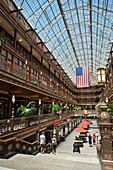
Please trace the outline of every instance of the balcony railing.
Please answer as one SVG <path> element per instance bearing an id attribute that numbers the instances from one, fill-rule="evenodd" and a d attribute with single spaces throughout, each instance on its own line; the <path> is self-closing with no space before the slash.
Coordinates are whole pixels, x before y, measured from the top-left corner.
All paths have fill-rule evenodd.
<path id="1" fill-rule="evenodd" d="M 24 117 L 16 118 L 14 120 L 14 125 L 13 130 L 14 132 L 20 130 L 20 129 L 24 129 L 30 127 L 39 125 L 45 123 L 49 122 L 54 123 L 54 121 L 58 119 L 62 120 L 68 117 L 69 116 L 73 116 L 73 111 L 69 111 L 71 112 L 62 113 L 61 115 L 57 114 L 43 114 L 39 116 L 39 115 L 32 116 L 28 117 Z M 7 133 L 11 132 L 11 123 L 12 123 L 11 119 L 6 119 L 4 120 L 0 120 L 0 135 L 7 134 Z"/>

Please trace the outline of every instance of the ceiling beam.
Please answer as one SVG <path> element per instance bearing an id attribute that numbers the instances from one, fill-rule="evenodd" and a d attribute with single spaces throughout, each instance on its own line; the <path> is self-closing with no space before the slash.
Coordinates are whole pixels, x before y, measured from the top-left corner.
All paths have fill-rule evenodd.
<path id="1" fill-rule="evenodd" d="M 76 50 L 73 43 L 71 35 L 69 29 L 68 25 L 66 21 L 65 15 L 61 4 L 60 0 L 57 0 L 57 1 L 60 11 L 61 12 L 64 23 L 69 37 L 71 45 L 72 45 L 72 48 L 74 52 L 76 60 L 77 60 L 78 66 L 80 66 L 78 58 L 76 52 Z"/>

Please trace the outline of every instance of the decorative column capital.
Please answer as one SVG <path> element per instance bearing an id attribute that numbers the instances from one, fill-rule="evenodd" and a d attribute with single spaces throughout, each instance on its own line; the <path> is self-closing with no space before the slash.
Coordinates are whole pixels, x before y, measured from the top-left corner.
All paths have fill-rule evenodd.
<path id="1" fill-rule="evenodd" d="M 107 110 L 108 107 L 107 107 L 106 103 L 102 102 L 100 105 L 101 111 L 102 109 L 100 116 L 100 123 L 109 123 L 110 122 L 110 118 L 108 113 Z"/>

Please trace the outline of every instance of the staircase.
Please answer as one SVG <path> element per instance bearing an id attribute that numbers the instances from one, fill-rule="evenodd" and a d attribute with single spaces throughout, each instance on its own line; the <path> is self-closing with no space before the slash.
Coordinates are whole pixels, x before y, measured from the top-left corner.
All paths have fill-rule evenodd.
<path id="1" fill-rule="evenodd" d="M 0 160 L 0 164 L 2 167 L 6 167 L 11 168 L 18 170 L 101 170 L 100 164 L 98 159 L 97 156 L 92 155 L 88 155 L 82 154 L 83 155 L 76 153 L 64 153 L 60 152 L 62 153 L 57 153 L 56 155 L 52 154 L 40 154 L 40 153 L 36 155 L 35 156 L 31 155 L 18 154 L 10 158 L 11 159 Z"/>
<path id="2" fill-rule="evenodd" d="M 49 154 L 46 153 L 44 154 L 39 153 L 34 156 L 32 155 L 21 154 L 17 154 L 12 157 L 8 159 L 0 159 L 0 165 L 2 169 L 0 169 L 1 170 L 14 170 L 12 169 L 21 170 L 101 170 L 101 165 L 97 155 L 96 148 L 95 146 L 91 147 L 90 148 L 88 143 L 84 143 L 84 147 L 80 149 L 81 153 L 75 152 L 73 154 L 73 141 L 75 137 L 75 135 L 77 135 L 75 131 L 73 129 L 73 132 L 72 132 L 67 136 L 65 141 L 60 143 L 57 148 L 57 154 L 55 155 L 51 153 Z M 94 130 L 91 126 L 89 132 L 89 133 L 93 134 L 95 131 L 96 130 L 97 131 L 98 129 L 96 122 L 93 122 L 93 125 L 96 125 L 97 128 L 95 129 Z M 13 168 L 11 169 L 5 169 L 2 167 Z"/>

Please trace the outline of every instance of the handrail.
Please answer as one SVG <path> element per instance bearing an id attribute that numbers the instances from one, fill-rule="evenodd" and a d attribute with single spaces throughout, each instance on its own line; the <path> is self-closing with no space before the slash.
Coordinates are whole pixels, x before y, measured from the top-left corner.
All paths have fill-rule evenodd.
<path id="1" fill-rule="evenodd" d="M 36 143 L 39 144 L 39 142 L 38 141 L 34 141 L 33 143 L 26 141 L 20 138 L 17 138 L 16 136 L 16 140 L 19 141 L 24 142 L 24 143 L 32 145 Z"/>
<path id="2" fill-rule="evenodd" d="M 17 138 L 15 137 L 11 137 L 13 138 L 5 139 L 0 139 L 0 142 L 10 142 L 8 141 L 14 140 Z"/>

